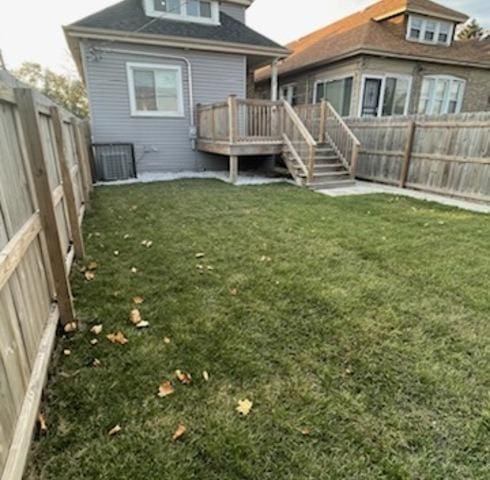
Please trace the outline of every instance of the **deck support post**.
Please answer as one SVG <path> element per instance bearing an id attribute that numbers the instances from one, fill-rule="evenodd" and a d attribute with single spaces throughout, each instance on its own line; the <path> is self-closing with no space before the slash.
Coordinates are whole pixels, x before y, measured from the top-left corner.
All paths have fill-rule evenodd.
<path id="1" fill-rule="evenodd" d="M 272 64 L 271 81 L 271 100 L 273 101 L 277 101 L 278 99 L 278 59 L 275 59 Z"/>
<path id="2" fill-rule="evenodd" d="M 238 156 L 234 155 L 236 156 L 230 156 L 229 159 L 229 179 L 230 183 L 235 184 L 236 184 L 238 177 Z"/>

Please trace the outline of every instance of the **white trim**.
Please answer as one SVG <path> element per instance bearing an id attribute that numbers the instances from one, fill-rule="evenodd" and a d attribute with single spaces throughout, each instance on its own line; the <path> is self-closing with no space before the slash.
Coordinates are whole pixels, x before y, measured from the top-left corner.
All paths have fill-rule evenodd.
<path id="1" fill-rule="evenodd" d="M 381 89 L 378 109 L 378 113 L 377 118 L 388 117 L 382 115 L 385 94 L 386 80 L 388 78 L 392 78 L 399 79 L 408 80 L 408 92 L 404 109 L 403 115 L 407 115 L 409 108 L 412 92 L 413 77 L 409 75 L 399 74 L 395 73 L 377 74 L 371 74 L 367 73 L 362 75 L 361 80 L 361 88 L 359 100 L 358 113 L 358 117 L 362 117 L 362 112 L 364 95 L 365 87 L 365 80 L 368 78 L 378 79 L 382 81 L 381 85 Z"/>
<path id="2" fill-rule="evenodd" d="M 219 4 L 216 0 L 206 0 L 211 2 L 211 18 L 194 16 L 187 13 L 187 7 L 189 3 L 189 0 L 180 0 L 181 8 L 181 13 L 169 13 L 155 10 L 154 5 L 154 0 L 145 0 L 145 5 L 146 15 L 150 17 L 175 20 L 176 21 L 191 22 L 212 25 L 220 25 Z"/>
<path id="3" fill-rule="evenodd" d="M 443 45 L 450 46 L 453 40 L 455 25 L 449 21 L 445 21 L 434 18 L 410 14 L 408 20 L 406 34 L 406 40 L 408 41 L 432 45 Z M 412 27 L 412 23 L 415 18 L 421 21 L 420 35 L 419 38 L 412 38 L 410 34 Z M 434 41 L 425 40 L 425 34 L 427 30 L 427 25 L 429 21 L 435 23 Z M 441 24 L 449 24 L 448 38 L 446 42 L 439 42 L 439 35 L 441 32 Z"/>
<path id="4" fill-rule="evenodd" d="M 182 67 L 180 65 L 170 64 L 162 64 L 140 63 L 128 62 L 126 65 L 127 71 L 129 95 L 131 114 L 132 117 L 156 117 L 179 118 L 184 118 L 185 116 L 184 108 L 183 87 Z M 177 85 L 178 111 L 173 112 L 159 111 L 141 111 L 137 110 L 137 105 L 135 93 L 133 70 L 138 68 L 156 70 L 173 70 L 177 72 Z"/>
<path id="5" fill-rule="evenodd" d="M 450 95 L 452 83 L 460 83 L 462 86 L 459 98 L 457 100 L 456 111 L 451 113 L 457 114 L 461 112 L 465 94 L 467 80 L 459 77 L 448 75 L 427 75 L 423 76 L 420 91 L 417 108 L 417 113 L 419 112 L 419 108 L 422 95 L 422 88 L 425 80 L 433 80 L 437 83 L 438 80 L 444 80 L 449 82 L 449 86 L 445 94 L 443 101 L 443 111 L 434 114 L 449 114 Z M 429 93 L 427 111 L 422 113 L 428 114 L 432 114 L 432 110 L 435 98 L 433 91 Z"/>

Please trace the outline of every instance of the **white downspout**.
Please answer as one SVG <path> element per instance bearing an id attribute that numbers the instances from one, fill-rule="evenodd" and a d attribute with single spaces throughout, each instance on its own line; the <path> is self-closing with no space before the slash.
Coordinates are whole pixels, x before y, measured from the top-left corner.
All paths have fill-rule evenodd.
<path id="1" fill-rule="evenodd" d="M 192 64 L 186 57 L 182 56 L 136 50 L 125 49 L 94 47 L 93 50 L 111 53 L 117 53 L 139 55 L 143 56 L 179 60 L 185 62 L 187 66 L 188 74 L 189 90 L 190 118 L 192 132 L 191 134 L 192 147 L 194 151 L 196 148 L 195 129 L 196 129 L 194 100 L 193 81 Z"/>

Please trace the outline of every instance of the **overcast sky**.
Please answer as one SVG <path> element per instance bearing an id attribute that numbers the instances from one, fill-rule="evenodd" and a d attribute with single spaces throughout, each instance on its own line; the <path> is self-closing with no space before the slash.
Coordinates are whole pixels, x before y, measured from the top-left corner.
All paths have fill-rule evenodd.
<path id="1" fill-rule="evenodd" d="M 61 27 L 117 2 L 113 0 L 26 0 L 20 1 L 0 0 L 0 46 L 6 63 L 9 68 L 15 68 L 25 61 L 34 61 L 61 71 L 71 69 L 71 61 Z M 286 43 L 353 12 L 361 9 L 374 2 L 370 0 L 300 0 L 301 9 L 287 8 L 292 2 L 285 0 L 256 0 L 248 12 L 248 25 L 280 43 Z M 490 15 L 489 0 L 438 0 L 442 4 L 457 9 L 477 18 L 485 28 L 490 28 Z"/>

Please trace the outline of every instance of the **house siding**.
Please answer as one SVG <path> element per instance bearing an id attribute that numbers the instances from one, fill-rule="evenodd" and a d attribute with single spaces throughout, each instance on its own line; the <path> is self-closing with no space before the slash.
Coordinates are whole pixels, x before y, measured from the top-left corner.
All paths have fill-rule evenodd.
<path id="1" fill-rule="evenodd" d="M 399 59 L 390 59 L 364 55 L 353 59 L 339 62 L 320 68 L 291 75 L 281 75 L 278 83 L 282 86 L 293 83 L 298 86 L 298 103 L 313 103 L 315 83 L 320 80 L 331 79 L 349 75 L 354 76 L 351 109 L 350 116 L 358 116 L 362 84 L 362 76 L 372 74 L 380 75 L 388 73 L 412 76 L 412 85 L 409 106 L 409 113 L 416 113 L 418 105 L 423 77 L 429 75 L 450 75 L 466 80 L 466 87 L 461 112 L 490 111 L 490 70 L 481 69 L 473 67 L 465 67 Z M 265 81 L 256 85 L 255 96 L 259 98 L 267 98 L 270 94 L 270 81 Z"/>
<path id="2" fill-rule="evenodd" d="M 130 50 L 136 53 L 123 53 L 91 51 L 91 47 L 100 45 L 96 42 L 84 42 L 82 46 L 87 86 L 90 101 L 93 138 L 94 143 L 110 143 L 121 142 L 134 144 L 138 173 L 144 173 L 225 168 L 224 157 L 219 157 L 192 150 L 190 135 L 191 122 L 189 92 L 189 78 L 187 64 L 183 60 L 154 57 L 150 54 L 168 55 L 184 57 L 191 63 L 192 69 L 194 100 L 195 105 L 222 101 L 232 94 L 244 99 L 246 92 L 246 57 L 241 55 L 133 45 L 120 43 L 102 44 L 101 48 Z M 182 67 L 185 118 L 131 117 L 127 71 L 127 62 L 178 65 Z"/>
<path id="3" fill-rule="evenodd" d="M 245 7 L 239 5 L 227 3 L 221 3 L 220 8 L 221 11 L 231 17 L 245 24 L 245 19 L 246 11 Z"/>

